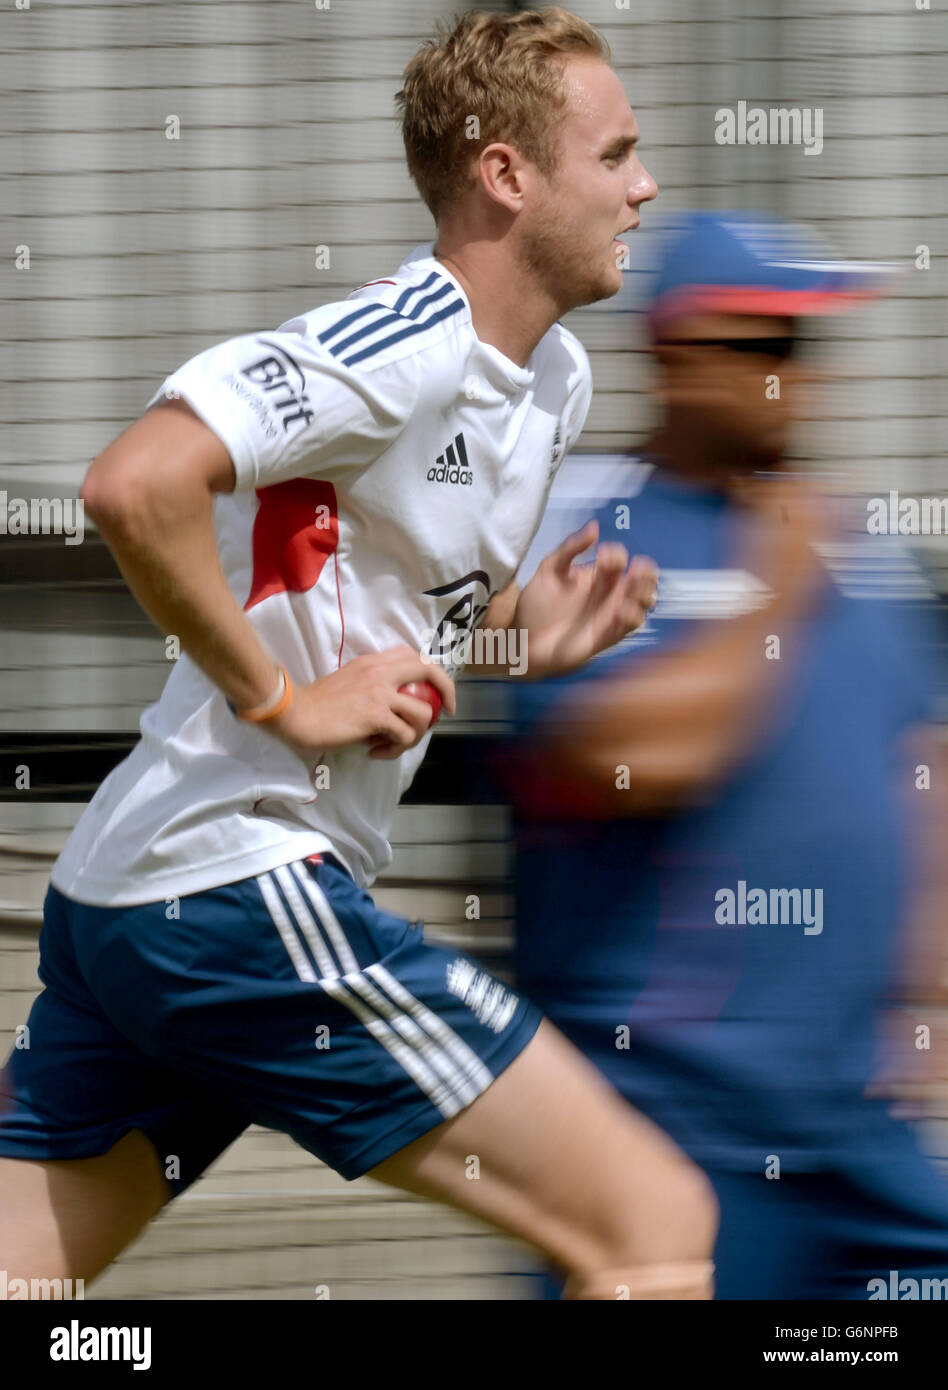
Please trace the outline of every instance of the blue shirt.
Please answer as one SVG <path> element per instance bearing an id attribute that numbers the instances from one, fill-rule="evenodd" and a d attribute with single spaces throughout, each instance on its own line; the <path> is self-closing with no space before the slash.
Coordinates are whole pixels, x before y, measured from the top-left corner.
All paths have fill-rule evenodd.
<path id="1" fill-rule="evenodd" d="M 896 795 L 924 797 L 907 765 L 897 789 L 894 742 L 903 729 L 929 716 L 931 638 L 919 607 L 880 599 L 887 571 L 881 559 L 865 569 L 866 537 L 854 543 L 863 560 L 829 585 L 810 618 L 780 630 L 785 678 L 767 730 L 708 804 L 664 816 L 625 817 L 607 821 L 518 819 L 516 870 L 518 982 L 627 1097 L 660 1124 L 699 1161 L 759 1170 L 772 1153 L 793 1169 L 817 1168 L 884 1122 L 884 1106 L 861 1098 L 874 1066 L 874 1022 L 892 973 L 904 903 L 904 825 Z M 724 498 L 654 472 L 637 498 L 617 498 L 599 512 L 600 536 L 656 558 L 670 592 L 642 633 L 568 678 L 516 687 L 516 723 L 526 755 L 559 699 L 706 633 L 713 618 L 701 616 L 703 604 L 728 612 L 727 576 L 740 552 L 743 515 Z M 724 918 L 725 889 L 738 901 L 743 890 L 765 889 L 765 923 Z M 796 888 L 812 923 L 782 921 L 769 891 Z M 821 926 L 816 931 L 816 890 L 821 890 Z"/>

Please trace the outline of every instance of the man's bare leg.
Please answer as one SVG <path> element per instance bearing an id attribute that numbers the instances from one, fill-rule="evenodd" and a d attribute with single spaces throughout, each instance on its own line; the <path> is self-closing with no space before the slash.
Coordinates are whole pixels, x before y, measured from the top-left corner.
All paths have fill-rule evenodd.
<path id="1" fill-rule="evenodd" d="M 709 1182 L 664 1133 L 622 1100 L 583 1056 L 546 1020 L 528 1046 L 471 1106 L 379 1165 L 368 1175 L 382 1182 L 462 1208 L 531 1243 L 568 1274 L 566 1297 L 585 1299 L 707 1299 L 713 1295 L 711 1256 L 717 1227 L 717 1205 Z M 470 1177 L 473 1157 L 478 1160 L 479 1177 Z"/>
<path id="2" fill-rule="evenodd" d="M 106 1154 L 92 1158 L 55 1161 L 21 1160 L 0 1157 L 0 1263 L 10 1279 L 93 1279 L 131 1243 L 167 1200 L 170 1193 L 155 1149 L 141 1131 L 130 1131 Z"/>
<path id="3" fill-rule="evenodd" d="M 660 1130 L 630 1108 L 550 1023 L 544 1022 L 523 1052 L 472 1105 L 375 1168 L 369 1176 L 388 1184 L 449 1203 L 533 1244 L 568 1274 L 567 1297 L 697 1299 L 711 1297 L 710 1257 L 716 1230 L 716 1205 L 708 1182 Z M 11 1278 L 81 1278 L 90 1282 L 136 1237 L 169 1197 L 157 1153 L 142 1133 L 133 1130 L 102 1157 L 55 1162 L 0 1159 L 0 1262 Z M 471 1154 L 479 1160 L 479 1177 L 468 1178 Z"/>

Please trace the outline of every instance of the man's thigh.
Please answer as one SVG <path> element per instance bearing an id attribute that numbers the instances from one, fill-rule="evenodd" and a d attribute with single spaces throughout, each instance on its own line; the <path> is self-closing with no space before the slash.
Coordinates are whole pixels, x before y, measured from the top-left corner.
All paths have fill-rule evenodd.
<path id="1" fill-rule="evenodd" d="M 713 1210 L 705 1201 L 702 1176 L 659 1128 L 627 1104 L 599 1073 L 546 1019 L 528 1045 L 490 1089 L 463 1112 L 371 1171 L 372 1178 L 464 1208 L 553 1255 L 564 1269 L 601 1269 L 604 1253 L 628 1272 L 662 1261 L 708 1260 L 713 1232 Z"/>
<path id="2" fill-rule="evenodd" d="M 106 1153 L 96 1157 L 48 1161 L 0 1157 L 0 1245 L 9 1289 L 16 1289 L 11 1280 L 24 1279 L 27 1290 L 32 1280 L 74 1279 L 89 1280 L 114 1260 L 160 1210 L 168 1198 L 168 1187 L 156 1150 L 140 1130 L 129 1131 Z"/>
<path id="3" fill-rule="evenodd" d="M 0 1077 L 0 1249 L 9 1278 L 38 1279 L 91 1278 L 125 1248 L 169 1198 L 183 1191 L 247 1126 L 249 1119 L 139 1050 L 113 1025 L 84 981 L 74 950 L 62 901 L 50 895 L 41 942 L 41 978 L 45 987 L 34 1002 L 24 1028 Z"/>

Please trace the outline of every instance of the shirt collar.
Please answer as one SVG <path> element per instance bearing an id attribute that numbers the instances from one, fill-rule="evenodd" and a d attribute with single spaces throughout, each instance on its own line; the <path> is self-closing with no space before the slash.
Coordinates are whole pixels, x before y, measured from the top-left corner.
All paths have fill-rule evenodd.
<path id="1" fill-rule="evenodd" d="M 478 338 L 474 329 L 470 303 L 466 292 L 460 282 L 444 263 L 434 255 L 434 241 L 419 246 L 407 257 L 403 265 L 417 265 L 434 271 L 452 284 L 466 306 L 468 321 L 471 325 L 481 355 L 512 385 L 520 389 L 528 388 L 534 383 L 536 376 L 536 362 L 540 344 L 538 344 L 527 365 L 522 367 L 515 363 L 494 346 Z"/>

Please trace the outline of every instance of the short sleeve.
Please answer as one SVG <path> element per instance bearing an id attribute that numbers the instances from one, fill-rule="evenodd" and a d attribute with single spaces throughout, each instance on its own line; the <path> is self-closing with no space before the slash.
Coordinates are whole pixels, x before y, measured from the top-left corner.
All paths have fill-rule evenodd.
<path id="1" fill-rule="evenodd" d="M 149 407 L 162 399 L 184 399 L 225 445 L 234 463 L 238 490 L 248 490 L 313 473 L 330 478 L 347 468 L 364 468 L 389 448 L 404 428 L 417 404 L 418 368 L 411 352 L 379 365 L 348 364 L 334 346 L 345 338 L 345 316 L 352 313 L 352 304 L 337 303 L 290 321 L 277 330 L 233 338 L 198 354 L 170 375 L 149 402 Z"/>

